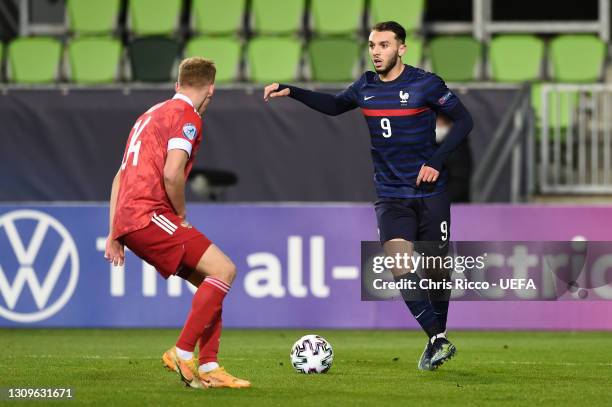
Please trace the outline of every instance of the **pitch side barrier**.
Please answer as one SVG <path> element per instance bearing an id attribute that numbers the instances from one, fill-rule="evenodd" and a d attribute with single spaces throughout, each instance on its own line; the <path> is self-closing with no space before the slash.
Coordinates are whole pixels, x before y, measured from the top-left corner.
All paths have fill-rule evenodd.
<path id="1" fill-rule="evenodd" d="M 235 176 L 237 183 L 219 196 L 229 202 L 280 201 L 320 202 L 325 201 L 362 202 L 375 200 L 368 128 L 359 109 L 334 117 L 323 115 L 294 100 L 283 98 L 265 104 L 261 85 L 220 86 L 204 118 L 202 147 L 194 167 L 229 172 Z M 65 85 L 47 87 L 35 86 L 0 86 L 0 137 L 2 144 L 0 152 L 0 201 L 102 201 L 107 199 L 109 185 L 121 162 L 127 136 L 137 117 L 152 105 L 173 96 L 173 84 L 155 86 L 123 85 L 92 87 Z M 468 140 L 475 173 L 479 173 L 482 161 L 521 87 L 478 83 L 450 85 L 471 112 L 475 123 Z M 526 161 L 522 158 L 518 166 L 512 167 L 505 162 L 495 173 L 494 186 L 483 195 L 480 191 L 486 186 L 483 182 L 474 183 L 473 189 L 480 202 L 509 202 L 517 199 L 513 191 L 513 174 L 518 168 L 521 174 L 527 174 Z M 307 87 L 333 93 L 343 89 L 347 84 L 322 85 L 302 84 Z M 193 194 L 188 197 L 191 201 L 200 199 Z"/>

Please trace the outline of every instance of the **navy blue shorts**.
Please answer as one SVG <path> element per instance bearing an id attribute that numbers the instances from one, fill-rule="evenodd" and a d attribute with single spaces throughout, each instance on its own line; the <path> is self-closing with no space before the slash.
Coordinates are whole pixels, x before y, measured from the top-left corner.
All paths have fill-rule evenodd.
<path id="1" fill-rule="evenodd" d="M 446 192 L 423 198 L 381 198 L 375 202 L 375 207 L 381 244 L 392 239 L 399 238 L 413 242 L 417 241 L 446 242 L 450 240 L 450 201 Z"/>

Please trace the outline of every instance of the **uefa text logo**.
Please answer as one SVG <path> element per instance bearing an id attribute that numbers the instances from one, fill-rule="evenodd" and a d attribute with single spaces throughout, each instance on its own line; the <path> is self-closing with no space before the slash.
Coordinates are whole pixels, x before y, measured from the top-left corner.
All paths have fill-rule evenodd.
<path id="1" fill-rule="evenodd" d="M 0 316 L 16 322 L 27 323 L 40 321 L 49 318 L 63 308 L 70 299 L 76 287 L 79 270 L 79 256 L 74 240 L 65 227 L 56 219 L 45 213 L 33 210 L 17 210 L 0 215 L 0 293 L 3 301 L 0 301 Z M 25 292 L 25 286 L 28 286 L 37 310 L 29 311 L 16 311 L 15 309 Z M 14 263 L 10 256 L 17 260 L 17 270 L 7 270 L 7 266 Z M 33 231 L 29 233 L 25 231 L 25 224 L 33 227 Z M 58 281 L 65 281 L 63 288 L 58 286 Z M 69 272 L 69 277 L 60 278 Z M 50 244 L 52 240 L 57 241 L 55 245 Z M 51 297 L 57 298 L 49 304 Z M 14 276 L 12 283 L 9 276 Z M 62 290 L 58 297 L 58 290 Z"/>

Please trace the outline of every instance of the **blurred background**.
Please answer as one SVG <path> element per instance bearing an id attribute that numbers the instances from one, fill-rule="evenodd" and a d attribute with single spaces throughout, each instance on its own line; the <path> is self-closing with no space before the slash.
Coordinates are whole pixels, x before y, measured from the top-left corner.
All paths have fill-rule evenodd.
<path id="1" fill-rule="evenodd" d="M 416 0 L 0 0 L 0 254 L 1 275 L 0 326 L 177 326 L 189 301 L 188 287 L 178 280 L 162 281 L 150 267 L 131 255 L 125 268 L 109 268 L 102 257 L 107 229 L 107 203 L 111 181 L 120 164 L 126 140 L 134 120 L 151 105 L 171 97 L 179 60 L 198 55 L 213 59 L 217 67 L 217 93 L 204 118 L 204 139 L 188 190 L 190 220 L 229 253 L 241 272 L 223 318 L 230 327 L 415 327 L 401 304 L 359 302 L 359 241 L 377 239 L 374 211 L 369 203 L 375 199 L 367 127 L 357 110 L 332 119 L 289 99 L 262 102 L 263 85 L 278 81 L 333 93 L 342 90 L 371 66 L 367 51 L 369 27 L 382 20 L 396 20 L 409 31 L 404 62 L 439 74 L 463 101 L 474 117 L 475 129 L 448 161 L 453 217 L 450 234 L 454 240 L 608 240 L 612 224 L 612 91 L 609 59 L 611 10 L 609 0 L 560 1 Z M 555 303 L 503 302 L 491 304 L 461 303 L 449 319 L 451 328 L 489 328 L 612 329 L 612 322 L 604 317 L 611 309 L 607 303 L 590 300 L 612 298 L 606 287 L 581 302 Z"/>

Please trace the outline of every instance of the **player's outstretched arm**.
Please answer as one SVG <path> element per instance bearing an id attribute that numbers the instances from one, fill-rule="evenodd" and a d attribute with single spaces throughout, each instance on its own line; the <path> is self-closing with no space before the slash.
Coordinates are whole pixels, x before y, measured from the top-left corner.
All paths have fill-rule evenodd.
<path id="1" fill-rule="evenodd" d="M 357 107 L 356 103 L 349 96 L 350 92 L 345 91 L 337 95 L 311 91 L 294 86 L 274 83 L 264 88 L 264 100 L 268 102 L 270 98 L 288 96 L 303 103 L 309 107 L 324 114 L 335 116 Z"/>
<path id="2" fill-rule="evenodd" d="M 120 182 L 121 176 L 121 169 L 119 169 L 113 180 L 109 205 L 109 234 L 106 241 L 105 258 L 115 266 L 119 266 L 123 265 L 125 256 L 124 253 L 124 246 L 118 241 L 113 238 L 113 227 L 114 217 Z"/>

